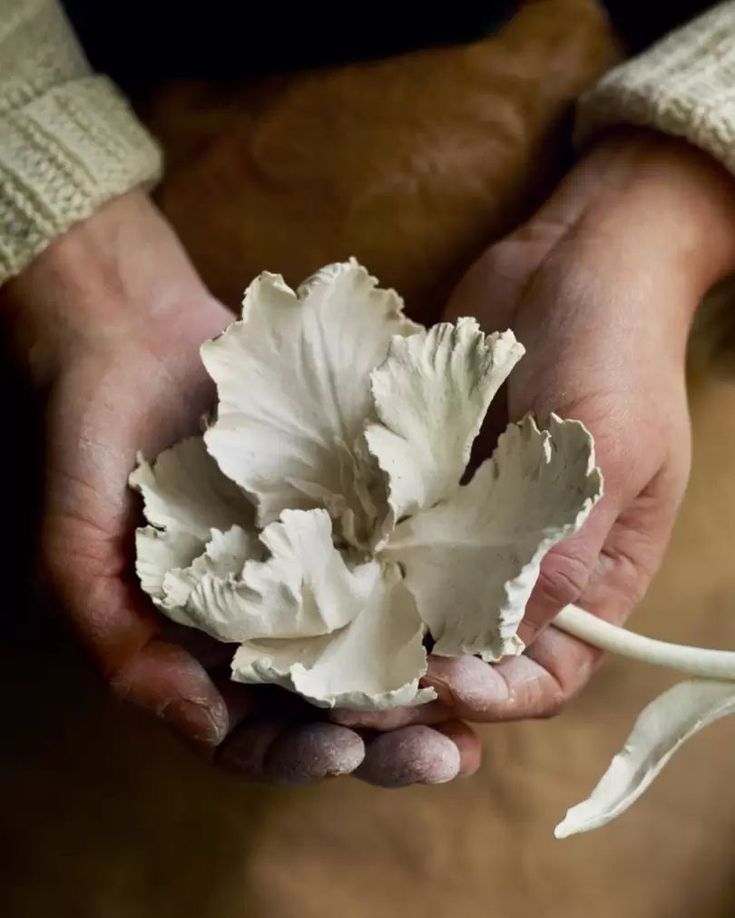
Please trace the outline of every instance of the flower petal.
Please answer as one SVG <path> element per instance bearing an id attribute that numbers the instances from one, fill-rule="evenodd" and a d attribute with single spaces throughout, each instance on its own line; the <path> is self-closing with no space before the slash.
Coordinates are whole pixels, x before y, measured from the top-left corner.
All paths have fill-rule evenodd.
<path id="1" fill-rule="evenodd" d="M 292 638 L 325 634 L 341 628 L 356 617 L 371 592 L 378 567 L 374 561 L 351 570 L 332 542 L 332 521 L 325 510 L 316 509 L 309 511 L 283 511 L 280 520 L 269 525 L 261 534 L 261 540 L 271 553 L 269 560 L 262 562 L 248 562 L 243 573 L 247 615 L 247 630 L 239 640 L 260 638 Z"/>
<path id="2" fill-rule="evenodd" d="M 173 611 L 178 603 L 166 599 L 165 577 L 168 571 L 188 568 L 204 552 L 213 530 L 227 530 L 234 524 L 251 525 L 254 514 L 253 507 L 238 487 L 224 476 L 208 453 L 201 437 L 193 437 L 184 440 L 161 453 L 152 465 L 139 456 L 138 465 L 129 478 L 129 484 L 143 495 L 145 517 L 151 525 L 138 529 L 136 536 L 136 570 L 143 589 L 161 608 Z M 181 621 L 175 612 L 170 616 Z"/>
<path id="3" fill-rule="evenodd" d="M 369 449 L 388 478 L 389 500 L 394 521 L 451 496 L 458 487 L 468 461 L 471 448 L 491 400 L 525 350 L 510 331 L 485 335 L 474 318 L 461 318 L 456 325 L 442 322 L 425 333 L 393 339 L 387 359 L 371 374 L 372 391 L 379 422 L 368 425 L 365 435 Z"/>
<path id="4" fill-rule="evenodd" d="M 678 749 L 693 735 L 708 725 L 725 716 L 735 713 L 735 683 L 702 679 L 683 682 L 668 690 L 646 707 L 639 717 L 621 752 L 614 757 L 610 766 L 588 799 L 569 810 L 564 820 L 555 829 L 556 838 L 561 838 L 603 826 L 627 810 L 644 792 Z"/>
<path id="5" fill-rule="evenodd" d="M 233 679 L 239 682 L 276 684 L 300 694 L 319 707 L 337 706 L 359 710 L 378 710 L 430 701 L 437 697 L 433 689 L 419 689 L 418 682 L 426 670 L 426 652 L 422 644 L 423 628 L 413 598 L 403 585 L 399 570 L 392 565 L 381 570 L 377 565 L 370 565 L 373 588 L 354 620 L 333 634 L 299 640 L 255 641 L 244 644 L 239 648 L 233 661 Z"/>
<path id="6" fill-rule="evenodd" d="M 554 544 L 580 528 L 601 493 L 601 475 L 595 467 L 592 438 L 580 422 L 562 420 L 552 415 L 549 431 L 540 431 L 531 417 L 510 426 L 499 439 L 494 455 L 480 466 L 469 484 L 458 489 L 453 498 L 400 523 L 382 555 L 403 565 L 407 585 L 416 598 L 420 613 L 436 641 L 433 652 L 440 655 L 478 654 L 491 662 L 524 649 L 516 634 L 543 557 Z"/>
<path id="7" fill-rule="evenodd" d="M 181 604 L 186 602 L 190 593 L 196 588 L 205 576 L 221 579 L 242 574 L 246 561 L 262 557 L 263 549 L 254 530 L 248 531 L 239 526 L 232 526 L 226 533 L 212 528 L 210 539 L 203 554 L 194 559 L 190 567 L 183 569 L 170 569 L 164 578 L 164 588 L 169 600 Z"/>
<path id="8" fill-rule="evenodd" d="M 277 519 L 283 509 L 308 509 L 320 506 L 319 493 L 335 494 L 349 503 L 355 498 L 345 475 L 344 449 L 351 451 L 372 408 L 368 374 L 385 358 L 392 335 L 412 335 L 420 328 L 403 316 L 401 299 L 392 291 L 379 290 L 366 270 L 353 261 L 327 267 L 308 281 L 295 294 L 278 275 L 262 274 L 247 290 L 243 304 L 243 318 L 202 348 L 202 360 L 218 387 L 219 401 L 217 420 L 205 435 L 206 444 L 224 472 L 256 498 L 260 527 Z"/>
<path id="9" fill-rule="evenodd" d="M 249 534 L 232 530 L 226 534 L 214 532 L 206 554 L 185 570 L 173 571 L 166 575 L 163 585 L 170 603 L 185 606 L 176 619 L 199 628 L 219 640 L 237 642 L 268 638 L 289 639 L 322 635 L 343 627 L 358 614 L 371 590 L 378 565 L 373 562 L 351 570 L 332 543 L 332 521 L 325 510 L 284 511 L 280 520 L 271 524 L 260 535 L 260 545 Z M 271 556 L 261 561 L 265 549 Z"/>
<path id="10" fill-rule="evenodd" d="M 195 559 L 188 568 L 170 570 L 163 578 L 165 600 L 156 603 L 161 611 L 180 624 L 199 629 L 219 641 L 238 642 L 248 632 L 247 605 L 242 595 L 248 593 L 242 579 L 245 565 L 263 557 L 263 547 L 254 532 L 248 532 L 237 525 L 225 532 L 212 529 L 212 537 L 204 554 Z"/>
<path id="11" fill-rule="evenodd" d="M 136 572 L 143 590 L 156 601 L 165 602 L 163 582 L 165 575 L 173 568 L 188 567 L 203 550 L 204 544 L 200 538 L 179 530 L 167 531 L 160 530 L 151 525 L 136 529 Z"/>
<path id="12" fill-rule="evenodd" d="M 224 531 L 234 524 L 249 525 L 253 518 L 253 507 L 236 485 L 222 474 L 217 464 L 208 453 L 202 436 L 186 438 L 160 454 L 152 465 L 138 455 L 138 465 L 129 478 L 129 485 L 142 494 L 144 502 L 144 514 L 149 523 L 161 529 L 184 532 L 198 538 L 203 542 L 208 541 L 212 527 Z"/>
<path id="13" fill-rule="evenodd" d="M 149 594 L 160 611 L 179 624 L 197 628 L 222 641 L 237 641 L 238 625 L 230 610 L 221 599 L 221 594 L 231 592 L 233 580 L 241 573 L 245 563 L 249 558 L 262 556 L 262 547 L 254 533 L 235 526 L 225 533 L 212 529 L 210 541 L 204 548 L 198 540 L 192 543 L 193 554 L 176 553 L 169 551 L 169 546 L 192 538 L 180 533 L 162 532 L 152 527 L 138 530 L 136 537 L 137 556 L 136 567 L 143 589 Z"/>

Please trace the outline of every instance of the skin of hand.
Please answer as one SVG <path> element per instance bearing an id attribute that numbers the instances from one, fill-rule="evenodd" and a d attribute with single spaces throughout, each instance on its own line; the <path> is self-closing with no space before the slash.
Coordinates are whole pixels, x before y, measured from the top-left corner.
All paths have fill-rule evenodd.
<path id="1" fill-rule="evenodd" d="M 55 601 L 95 660 L 115 694 L 154 713 L 206 755 L 249 779 L 300 784 L 325 776 L 355 772 L 365 780 L 386 786 L 441 782 L 474 770 L 479 765 L 479 743 L 468 726 L 449 718 L 436 728 L 414 724 L 389 735 L 332 724 L 320 712 L 281 690 L 237 686 L 227 678 L 232 649 L 162 619 L 138 587 L 133 571 L 134 528 L 140 521 L 140 500 L 126 486 L 138 450 L 150 457 L 199 427 L 201 417 L 213 405 L 214 391 L 197 354 L 202 341 L 220 332 L 234 316 L 208 293 L 172 231 L 145 194 L 135 191 L 116 199 L 53 243 L 23 272 L 0 290 L 0 314 L 14 354 L 45 402 L 45 480 L 40 567 Z"/>
<path id="2" fill-rule="evenodd" d="M 489 426 L 497 433 L 511 420 L 532 411 L 542 422 L 551 412 L 583 421 L 595 437 L 596 459 L 605 477 L 605 493 L 580 532 L 557 546 L 545 559 L 519 633 L 528 647 L 524 654 L 491 666 L 474 657 L 432 658 L 425 682 L 436 687 L 440 700 L 420 708 L 360 717 L 337 711 L 335 721 L 381 728 L 460 717 L 476 723 L 552 716 L 585 684 L 602 653 L 548 625 L 562 606 L 573 602 L 612 622 L 622 623 L 642 596 L 661 562 L 688 478 L 690 459 L 690 432 L 685 377 L 685 351 L 692 318 L 703 295 L 713 283 L 735 270 L 735 180 L 707 156 L 684 142 L 634 128 L 602 139 L 575 167 L 544 206 L 527 223 L 487 251 L 462 280 L 449 305 L 446 318 L 475 315 L 488 331 L 512 327 L 527 351 L 506 386 L 505 404 L 495 405 Z"/>

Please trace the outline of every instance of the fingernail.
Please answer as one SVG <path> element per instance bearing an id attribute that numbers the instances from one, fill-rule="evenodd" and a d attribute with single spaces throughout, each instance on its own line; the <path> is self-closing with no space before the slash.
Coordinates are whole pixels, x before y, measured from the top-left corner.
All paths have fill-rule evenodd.
<path id="1" fill-rule="evenodd" d="M 163 719 L 186 738 L 201 743 L 209 745 L 217 745 L 224 738 L 227 728 L 226 717 L 206 706 L 187 699 L 179 699 L 168 704 L 162 712 Z"/>

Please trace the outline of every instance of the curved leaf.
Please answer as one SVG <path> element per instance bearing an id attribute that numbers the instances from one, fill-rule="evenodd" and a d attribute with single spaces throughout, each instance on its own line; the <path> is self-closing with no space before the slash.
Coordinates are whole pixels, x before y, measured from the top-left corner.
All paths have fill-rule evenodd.
<path id="1" fill-rule="evenodd" d="M 555 837 L 560 838 L 602 827 L 627 810 L 645 791 L 679 748 L 692 736 L 708 725 L 725 716 L 735 713 L 735 683 L 710 680 L 689 680 L 672 687 L 646 707 L 639 717 L 621 752 L 614 757 L 610 766 L 588 799 L 569 810 L 564 820 L 555 828 Z"/>

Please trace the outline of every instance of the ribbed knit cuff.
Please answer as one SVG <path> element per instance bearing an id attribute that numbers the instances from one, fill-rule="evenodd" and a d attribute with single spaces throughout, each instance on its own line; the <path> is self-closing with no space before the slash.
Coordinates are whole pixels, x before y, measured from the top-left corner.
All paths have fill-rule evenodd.
<path id="1" fill-rule="evenodd" d="M 717 5 L 705 14 L 669 35 L 646 52 L 610 71 L 580 99 L 577 110 L 576 137 L 578 145 L 584 146 L 611 127 L 626 124 L 650 127 L 683 138 L 710 154 L 735 174 L 735 1 Z"/>
<path id="2" fill-rule="evenodd" d="M 130 107 L 111 81 L 101 76 L 87 76 L 57 85 L 19 108 L 0 116 L 0 283 L 19 272 L 55 238 L 79 221 L 88 217 L 105 202 L 138 186 L 150 186 L 160 177 L 162 164 L 160 148 L 136 118 Z"/>

